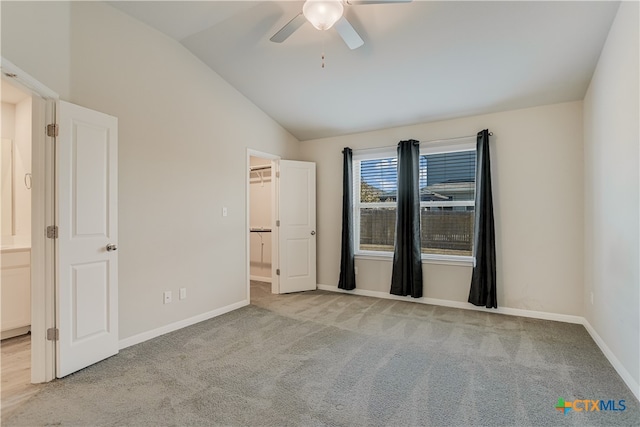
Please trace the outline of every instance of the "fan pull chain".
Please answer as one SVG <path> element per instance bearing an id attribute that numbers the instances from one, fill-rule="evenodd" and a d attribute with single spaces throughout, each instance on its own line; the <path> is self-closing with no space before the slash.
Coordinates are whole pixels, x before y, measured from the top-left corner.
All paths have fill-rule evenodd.
<path id="1" fill-rule="evenodd" d="M 322 61 L 321 68 L 325 69 L 325 31 L 322 31 L 322 53 L 321 57 Z"/>

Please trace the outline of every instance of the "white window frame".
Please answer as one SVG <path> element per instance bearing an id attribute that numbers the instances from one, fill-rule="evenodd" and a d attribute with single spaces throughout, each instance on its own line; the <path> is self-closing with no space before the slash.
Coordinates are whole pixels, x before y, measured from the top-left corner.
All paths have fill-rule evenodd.
<path id="1" fill-rule="evenodd" d="M 396 208 L 397 202 L 360 203 L 360 187 L 361 181 L 360 172 L 360 165 L 362 160 L 372 160 L 398 157 L 396 147 L 391 147 L 360 152 L 354 152 L 352 161 L 354 181 L 353 196 L 354 200 L 352 200 L 354 224 L 354 254 L 359 259 L 384 259 L 393 258 L 393 251 L 380 251 L 360 250 L 360 209 L 364 207 L 377 208 L 389 207 Z M 420 155 L 426 155 L 476 150 L 476 142 L 467 140 L 455 143 L 423 144 L 420 148 Z M 474 255 L 468 256 L 457 255 L 427 254 L 422 253 L 421 258 L 423 263 L 458 265 L 474 265 L 475 259 Z M 475 206 L 475 201 L 420 201 L 420 207 Z"/>

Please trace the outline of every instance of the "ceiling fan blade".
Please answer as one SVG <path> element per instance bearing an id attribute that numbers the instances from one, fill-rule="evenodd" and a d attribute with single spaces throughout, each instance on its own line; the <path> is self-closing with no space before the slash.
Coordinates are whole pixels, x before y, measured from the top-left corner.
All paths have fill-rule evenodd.
<path id="1" fill-rule="evenodd" d="M 355 49 L 363 45 L 365 43 L 353 27 L 343 15 L 334 25 L 334 27 L 347 45 L 351 50 Z"/>
<path id="2" fill-rule="evenodd" d="M 346 0 L 347 5 L 356 5 L 375 4 L 379 4 L 400 3 L 408 3 L 414 1 L 412 0 Z"/>
<path id="3" fill-rule="evenodd" d="M 298 28 L 306 22 L 306 19 L 302 13 L 300 13 L 296 16 L 271 37 L 269 41 L 280 43 L 287 39 L 290 35 L 294 33 Z"/>

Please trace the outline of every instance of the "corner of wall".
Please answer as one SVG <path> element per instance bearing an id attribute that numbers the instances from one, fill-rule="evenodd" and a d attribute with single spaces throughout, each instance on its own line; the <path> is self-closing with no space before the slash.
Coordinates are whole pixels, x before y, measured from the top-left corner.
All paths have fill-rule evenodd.
<path id="1" fill-rule="evenodd" d="M 583 300 L 585 327 L 635 395 L 640 399 L 640 338 L 638 334 L 640 327 L 640 177 L 639 147 L 640 143 L 639 38 L 639 2 L 622 2 L 603 48 L 583 103 L 584 155 L 584 296 Z"/>

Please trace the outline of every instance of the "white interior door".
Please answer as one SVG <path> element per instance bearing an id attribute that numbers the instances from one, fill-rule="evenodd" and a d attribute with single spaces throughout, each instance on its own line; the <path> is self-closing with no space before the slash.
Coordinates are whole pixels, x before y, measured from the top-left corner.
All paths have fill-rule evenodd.
<path id="1" fill-rule="evenodd" d="M 118 290 L 117 223 L 117 118 L 65 102 L 60 102 L 58 118 L 59 130 L 57 141 L 57 196 L 58 220 L 56 302 L 59 337 L 57 344 L 57 362 L 56 377 L 62 377 L 118 353 Z"/>
<path id="2" fill-rule="evenodd" d="M 316 218 L 315 163 L 284 160 L 279 161 L 279 215 L 280 219 L 279 236 L 279 267 L 280 271 L 279 280 L 279 293 L 286 293 L 311 290 L 316 289 Z"/>

